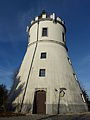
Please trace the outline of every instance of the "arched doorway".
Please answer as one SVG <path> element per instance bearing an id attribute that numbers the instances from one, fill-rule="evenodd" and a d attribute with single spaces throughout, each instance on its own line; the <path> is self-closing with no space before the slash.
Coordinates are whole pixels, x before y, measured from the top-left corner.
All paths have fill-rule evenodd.
<path id="1" fill-rule="evenodd" d="M 34 101 L 34 105 L 33 110 L 34 108 L 33 113 L 38 114 L 46 114 L 46 91 L 42 90 L 39 90 L 35 92 Z"/>

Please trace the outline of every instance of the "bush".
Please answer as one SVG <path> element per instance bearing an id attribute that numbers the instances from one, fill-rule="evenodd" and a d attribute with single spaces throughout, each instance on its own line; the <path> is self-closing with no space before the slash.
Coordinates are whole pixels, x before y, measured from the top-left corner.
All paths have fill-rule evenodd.
<path id="1" fill-rule="evenodd" d="M 5 85 L 1 84 L 0 87 L 0 112 L 6 111 L 5 107 L 6 101 L 8 97 L 8 90 L 7 90 Z"/>

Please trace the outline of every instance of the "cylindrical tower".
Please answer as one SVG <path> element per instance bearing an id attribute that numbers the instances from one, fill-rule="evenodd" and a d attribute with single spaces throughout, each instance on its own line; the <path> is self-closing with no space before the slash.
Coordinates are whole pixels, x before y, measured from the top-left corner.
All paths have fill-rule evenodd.
<path id="1" fill-rule="evenodd" d="M 18 83 L 14 89 L 17 93 L 12 103 L 15 104 L 16 110 L 16 111 L 25 112 L 37 113 L 54 114 L 60 113 L 75 112 L 79 112 L 88 111 L 87 106 L 78 81 L 75 73 L 72 66 L 70 59 L 68 55 L 68 50 L 66 46 L 66 40 L 65 36 L 66 30 L 64 22 L 59 17 L 55 17 L 54 13 L 49 16 L 48 17 L 45 11 L 43 11 L 41 15 L 36 17 L 35 20 L 31 21 L 31 24 L 28 30 L 29 37 L 27 49 L 26 53 L 18 73 L 17 78 Z M 14 91 L 12 94 L 15 93 Z"/>

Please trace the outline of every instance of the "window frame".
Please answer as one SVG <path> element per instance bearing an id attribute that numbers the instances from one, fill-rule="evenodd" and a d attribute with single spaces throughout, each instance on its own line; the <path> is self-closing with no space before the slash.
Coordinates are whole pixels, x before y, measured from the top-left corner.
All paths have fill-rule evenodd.
<path id="1" fill-rule="evenodd" d="M 42 30 L 42 37 L 47 37 L 48 35 L 48 28 L 47 27 L 43 27 Z M 47 29 L 46 30 L 46 31 L 43 30 Z M 44 33 L 45 32 L 47 33 Z"/>
<path id="2" fill-rule="evenodd" d="M 46 69 L 39 69 L 39 77 L 45 77 L 46 73 Z"/>
<path id="3" fill-rule="evenodd" d="M 47 53 L 45 52 L 41 52 L 40 59 L 46 59 L 47 55 L 46 57 Z"/>

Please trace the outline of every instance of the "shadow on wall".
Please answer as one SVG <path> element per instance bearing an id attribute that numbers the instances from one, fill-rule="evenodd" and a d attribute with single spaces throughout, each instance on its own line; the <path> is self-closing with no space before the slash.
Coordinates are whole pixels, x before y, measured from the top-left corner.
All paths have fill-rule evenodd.
<path id="1" fill-rule="evenodd" d="M 37 109 L 36 102 L 36 93 L 35 91 L 34 95 L 33 108 L 33 109 L 32 113 L 35 114 L 36 114 L 37 111 L 35 110 Z"/>
<path id="2" fill-rule="evenodd" d="M 6 109 L 7 109 L 7 111 L 15 111 L 16 108 L 17 106 L 16 104 L 13 104 L 14 101 L 22 93 L 23 90 L 23 87 L 25 83 L 22 84 L 20 84 L 21 81 L 20 81 L 20 77 L 18 78 L 16 76 L 17 76 L 17 74 L 14 75 L 13 84 L 10 91 L 9 96 L 8 96 L 8 99 L 6 104 Z M 19 105 L 22 105 L 19 103 Z M 20 85 L 19 84 L 20 84 Z M 18 85 L 19 85 L 19 86 Z"/>

